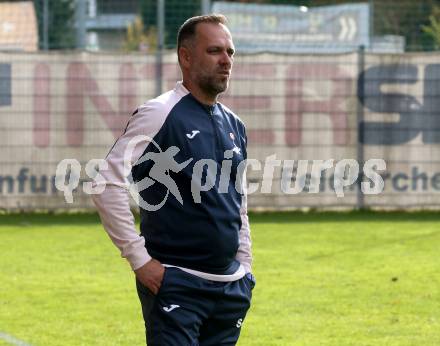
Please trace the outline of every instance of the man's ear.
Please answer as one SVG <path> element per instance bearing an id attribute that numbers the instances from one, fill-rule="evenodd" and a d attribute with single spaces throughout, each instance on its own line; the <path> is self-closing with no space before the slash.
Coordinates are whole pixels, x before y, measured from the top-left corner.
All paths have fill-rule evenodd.
<path id="1" fill-rule="evenodd" d="M 191 56 L 190 52 L 188 48 L 184 46 L 181 46 L 178 51 L 179 61 L 182 67 L 187 68 L 189 68 L 191 63 Z"/>

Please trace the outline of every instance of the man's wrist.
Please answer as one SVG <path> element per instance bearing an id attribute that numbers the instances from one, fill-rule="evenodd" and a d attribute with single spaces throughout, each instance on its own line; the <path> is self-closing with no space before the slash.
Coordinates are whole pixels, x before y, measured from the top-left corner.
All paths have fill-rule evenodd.
<path id="1" fill-rule="evenodd" d="M 152 257 L 150 256 L 145 248 L 144 248 L 139 251 L 135 253 L 128 257 L 127 258 L 133 271 L 135 271 L 143 266 L 147 263 L 152 260 Z"/>

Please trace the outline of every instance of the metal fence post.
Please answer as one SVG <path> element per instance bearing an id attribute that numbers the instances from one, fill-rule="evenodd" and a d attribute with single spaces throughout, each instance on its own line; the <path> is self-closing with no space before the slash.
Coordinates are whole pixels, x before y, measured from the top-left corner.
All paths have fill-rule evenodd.
<path id="1" fill-rule="evenodd" d="M 156 96 L 160 95 L 162 92 L 163 66 L 163 53 L 164 45 L 165 17 L 165 0 L 158 0 L 157 3 L 157 41 L 156 64 Z"/>
<path id="2" fill-rule="evenodd" d="M 84 49 L 86 45 L 86 0 L 76 0 L 75 5 L 75 11 L 76 33 L 76 42 L 77 48 Z"/>
<path id="3" fill-rule="evenodd" d="M 50 0 L 43 0 L 43 49 L 48 51 L 49 47 L 49 8 L 48 1 Z"/>
<path id="4" fill-rule="evenodd" d="M 357 129 L 358 133 L 357 140 L 357 160 L 359 164 L 359 174 L 357 182 L 357 209 L 362 209 L 365 207 L 364 202 L 364 196 L 361 189 L 361 184 L 363 180 L 364 151 L 364 143 L 362 130 L 361 123 L 364 118 L 364 107 L 362 102 L 365 96 L 364 92 L 364 81 L 363 72 L 365 68 L 365 46 L 361 45 L 358 50 L 358 73 L 357 96 Z"/>
<path id="5" fill-rule="evenodd" d="M 372 44 L 372 40 L 375 33 L 374 30 L 374 24 L 375 26 L 374 19 L 374 0 L 369 0 L 368 5 L 369 3 L 369 47 L 368 47 L 371 51 Z"/>

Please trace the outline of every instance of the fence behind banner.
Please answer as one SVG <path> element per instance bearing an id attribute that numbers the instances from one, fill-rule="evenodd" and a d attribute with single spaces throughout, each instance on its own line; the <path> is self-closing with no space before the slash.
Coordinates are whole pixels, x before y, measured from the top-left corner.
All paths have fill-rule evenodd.
<path id="1" fill-rule="evenodd" d="M 276 208 L 390 207 L 397 208 L 437 206 L 439 201 L 440 177 L 440 123 L 439 119 L 440 69 L 437 55 L 428 53 L 368 54 L 361 50 L 350 54 L 303 55 L 281 54 L 237 55 L 230 88 L 220 101 L 236 112 L 246 124 L 249 144 L 248 158 L 258 160 L 262 166 L 254 165 L 247 170 L 250 185 L 249 207 L 254 208 Z M 73 204 L 66 203 L 63 194 L 54 187 L 56 166 L 62 159 L 75 159 L 81 164 L 81 178 L 86 180 L 85 167 L 89 160 L 103 157 L 121 133 L 135 107 L 155 95 L 155 61 L 153 56 L 112 54 L 64 53 L 1 53 L 0 58 L 0 163 L 0 207 L 6 209 L 45 209 L 88 208 L 92 206 L 90 196 L 83 192 L 82 179 L 73 195 Z M 376 195 L 360 194 L 359 189 L 360 178 L 345 190 L 343 198 L 336 195 L 334 183 L 334 166 L 343 159 L 357 160 L 361 172 L 368 159 L 385 159 L 386 170 L 374 169 L 385 182 L 385 191 Z M 180 78 L 175 53 L 164 55 L 162 88 L 169 90 Z M 312 160 L 322 160 L 333 166 L 319 175 L 312 171 Z M 306 173 L 300 175 L 299 160 L 309 160 Z M 304 191 L 295 193 L 295 187 L 304 182 Z M 364 176 L 364 181 L 374 186 L 374 179 Z"/>
<path id="2" fill-rule="evenodd" d="M 92 207 L 91 198 L 84 190 L 83 183 L 90 180 L 85 170 L 90 160 L 103 158 L 121 133 L 135 107 L 173 87 L 180 77 L 175 51 L 178 27 L 190 16 L 215 12 L 225 13 L 234 41 L 236 53 L 230 88 L 220 100 L 241 117 L 247 126 L 248 158 L 253 160 L 248 170 L 250 208 L 276 209 L 299 208 L 438 208 L 440 183 L 439 147 L 440 143 L 440 68 L 438 51 L 440 47 L 440 5 L 434 0 L 412 1 L 372 0 L 361 2 L 346 0 L 257 0 L 253 1 L 171 0 L 59 0 L 0 1 L 0 201 L 0 209 L 80 209 Z M 78 186 L 72 194 L 73 203 L 67 203 L 64 194 L 55 187 L 55 174 L 59 163 L 65 159 L 70 170 L 66 176 Z M 377 188 L 383 180 L 385 189 L 379 194 Z"/>

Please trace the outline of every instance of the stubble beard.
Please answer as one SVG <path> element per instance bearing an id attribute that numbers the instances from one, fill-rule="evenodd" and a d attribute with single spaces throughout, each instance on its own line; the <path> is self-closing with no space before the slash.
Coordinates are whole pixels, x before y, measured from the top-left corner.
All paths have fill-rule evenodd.
<path id="1" fill-rule="evenodd" d="M 221 93 L 222 93 L 227 90 L 229 82 L 229 77 L 221 77 L 223 78 L 213 76 L 201 75 L 203 76 L 199 76 L 198 81 L 199 86 L 202 91 L 208 95 L 212 97 L 215 97 Z"/>

